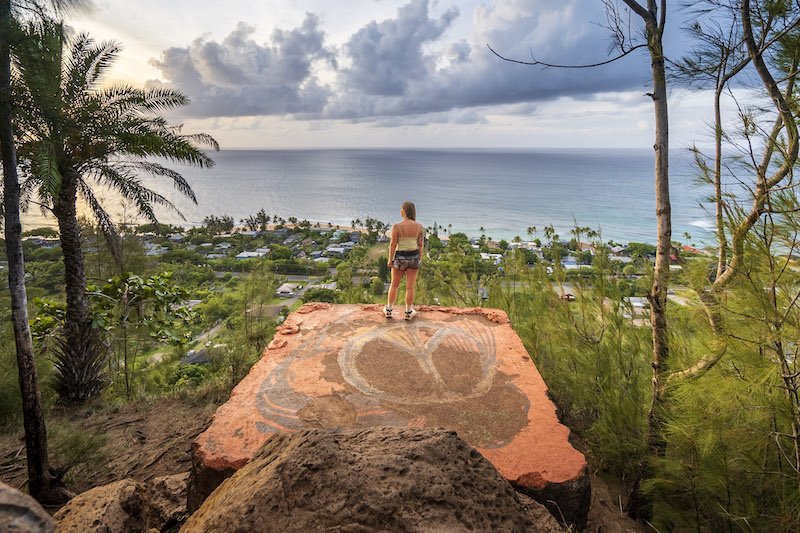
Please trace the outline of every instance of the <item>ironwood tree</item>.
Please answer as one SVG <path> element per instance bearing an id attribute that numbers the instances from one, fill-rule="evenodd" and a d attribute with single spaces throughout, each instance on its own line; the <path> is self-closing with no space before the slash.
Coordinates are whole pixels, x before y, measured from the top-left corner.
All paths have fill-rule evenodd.
<path id="1" fill-rule="evenodd" d="M 665 385 L 669 370 L 669 353 L 667 307 L 667 294 L 669 282 L 672 228 L 669 183 L 669 129 L 666 60 L 663 44 L 663 37 L 667 22 L 667 0 L 647 0 L 643 4 L 636 0 L 623 0 L 627 9 L 641 19 L 644 26 L 645 42 L 635 43 L 629 34 L 624 17 L 616 3 L 609 0 L 601 0 L 606 9 L 608 24 L 614 43 L 621 53 L 613 58 L 587 65 L 560 65 L 537 60 L 523 61 L 506 58 L 490 48 L 492 52 L 505 60 L 521 64 L 560 68 L 592 68 L 610 64 L 640 49 L 648 49 L 653 87 L 648 96 L 653 100 L 655 125 L 654 153 L 655 167 L 654 172 L 657 231 L 656 255 L 651 287 L 648 295 L 652 333 L 652 399 L 648 416 L 647 443 L 651 456 L 662 456 L 664 451 L 664 442 L 661 435 L 664 422 Z M 647 520 L 652 516 L 652 501 L 640 488 L 641 482 L 649 476 L 649 462 L 643 460 L 634 481 L 628 505 L 628 513 L 636 519 Z"/>

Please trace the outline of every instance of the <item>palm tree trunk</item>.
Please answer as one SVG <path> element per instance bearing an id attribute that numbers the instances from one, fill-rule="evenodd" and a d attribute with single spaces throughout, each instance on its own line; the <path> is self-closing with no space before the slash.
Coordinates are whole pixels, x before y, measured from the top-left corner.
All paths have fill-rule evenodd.
<path id="1" fill-rule="evenodd" d="M 57 201 L 54 206 L 53 212 L 57 220 L 65 270 L 66 315 L 63 333 L 66 345 L 72 349 L 71 353 L 83 359 L 82 349 L 90 344 L 87 341 L 91 328 L 88 298 L 86 292 L 86 280 L 80 228 L 77 217 L 77 178 L 70 170 L 62 174 L 63 178 Z M 63 401 L 82 401 L 93 395 L 96 391 L 87 386 L 90 380 L 82 371 L 83 361 L 74 361 L 79 368 L 66 390 L 69 397 L 63 398 L 64 391 L 59 391 Z"/>
<path id="2" fill-rule="evenodd" d="M 24 265 L 21 236 L 20 205 L 20 189 L 18 177 L 12 118 L 10 56 L 10 40 L 12 24 L 10 0 L 0 0 L 0 148 L 2 155 L 4 187 L 3 191 L 4 225 L 5 243 L 8 262 L 8 279 L 12 310 L 12 323 L 15 339 L 19 379 L 22 400 L 29 493 L 40 501 L 47 500 L 50 492 L 52 479 L 49 469 L 46 432 L 31 335 L 29 327 Z"/>

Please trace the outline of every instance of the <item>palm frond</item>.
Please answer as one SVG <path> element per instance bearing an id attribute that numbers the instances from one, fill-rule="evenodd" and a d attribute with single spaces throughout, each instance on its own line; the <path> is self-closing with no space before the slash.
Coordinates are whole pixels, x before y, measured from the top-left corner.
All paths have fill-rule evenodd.
<path id="1" fill-rule="evenodd" d="M 163 87 L 151 87 L 144 90 L 144 99 L 146 103 L 142 108 L 143 111 L 148 111 L 152 112 L 169 110 L 189 104 L 189 98 L 179 91 Z"/>
<path id="2" fill-rule="evenodd" d="M 114 85 L 99 92 L 98 96 L 101 106 L 116 113 L 120 116 L 138 116 L 178 108 L 188 103 L 188 98 L 180 92 L 169 89 L 157 87 L 148 89 L 139 89 L 126 85 Z"/>
<path id="3" fill-rule="evenodd" d="M 182 135 L 181 137 L 192 143 L 196 145 L 203 146 L 207 147 L 215 151 L 219 151 L 220 149 L 219 143 L 211 136 L 207 134 L 203 133 L 194 134 Z"/>
<path id="4" fill-rule="evenodd" d="M 37 179 L 31 177 L 22 180 L 20 184 L 20 210 L 24 212 L 29 209 L 32 198 L 36 191 L 39 184 Z"/>
<path id="5" fill-rule="evenodd" d="M 39 179 L 40 187 L 47 197 L 53 198 L 57 196 L 61 186 L 62 180 L 62 175 L 58 165 L 58 161 L 52 144 L 46 139 L 39 141 L 39 147 L 32 161 L 31 169 L 31 173 Z"/>
<path id="6" fill-rule="evenodd" d="M 185 196 L 189 198 L 193 203 L 197 204 L 197 199 L 195 194 L 191 187 L 184 177 L 178 172 L 160 164 L 147 161 L 134 161 L 120 164 L 129 168 L 142 171 L 154 176 L 161 177 L 167 177 L 172 180 L 177 190 Z"/>
<path id="7" fill-rule="evenodd" d="M 112 41 L 103 42 L 98 45 L 86 34 L 81 34 L 71 42 L 69 55 L 64 65 L 63 82 L 62 89 L 65 103 L 69 105 L 75 103 L 82 95 L 93 90 L 102 76 L 115 60 L 120 50 L 119 45 Z"/>
<path id="8" fill-rule="evenodd" d="M 14 46 L 14 69 L 17 80 L 16 89 L 32 108 L 39 112 L 40 118 L 52 121 L 60 115 L 63 105 L 60 89 L 64 31 L 63 25 L 46 19 L 27 23 L 20 28 L 25 36 Z"/>
<path id="9" fill-rule="evenodd" d="M 118 192 L 125 198 L 133 202 L 141 215 L 154 224 L 158 224 L 157 217 L 152 206 L 157 205 L 169 208 L 185 220 L 182 214 L 172 202 L 160 194 L 146 187 L 128 170 L 124 168 L 117 168 L 109 164 L 96 166 L 95 173 L 99 182 L 105 184 Z"/>
<path id="10" fill-rule="evenodd" d="M 105 237 L 112 255 L 117 264 L 123 264 L 121 238 L 113 221 L 94 194 L 90 187 L 82 179 L 78 181 L 78 190 L 81 196 L 91 209 L 101 231 Z"/>
<path id="11" fill-rule="evenodd" d="M 142 158 L 153 157 L 160 157 L 175 162 L 206 168 L 213 166 L 214 162 L 208 155 L 194 145 L 187 136 L 176 134 L 166 123 L 163 117 L 146 118 L 142 117 L 127 117 L 103 125 L 103 136 L 117 155 L 130 155 Z"/>

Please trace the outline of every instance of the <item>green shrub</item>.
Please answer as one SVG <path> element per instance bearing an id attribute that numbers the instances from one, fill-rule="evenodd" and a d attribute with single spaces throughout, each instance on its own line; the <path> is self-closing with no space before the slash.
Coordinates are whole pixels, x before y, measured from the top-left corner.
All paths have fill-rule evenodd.
<path id="1" fill-rule="evenodd" d="M 189 365 L 180 365 L 173 373 L 169 380 L 170 385 L 175 388 L 182 388 L 187 386 L 196 387 L 208 377 L 209 371 L 205 366 L 198 364 L 191 364 Z"/>

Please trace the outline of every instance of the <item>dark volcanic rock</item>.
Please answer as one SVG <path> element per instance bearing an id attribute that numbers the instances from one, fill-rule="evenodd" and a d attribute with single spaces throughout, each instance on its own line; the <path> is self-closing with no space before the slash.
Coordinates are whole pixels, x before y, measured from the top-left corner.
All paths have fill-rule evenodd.
<path id="1" fill-rule="evenodd" d="M 234 532 L 292 532 L 323 531 L 376 532 L 428 531 L 447 532 L 469 531 L 542 532 L 561 531 L 558 523 L 542 506 L 515 491 L 488 461 L 451 431 L 427 428 L 407 429 L 381 427 L 362 430 L 304 430 L 297 433 L 277 433 L 256 453 L 252 460 L 216 489 L 182 528 L 185 533 L 217 531 Z"/>
<path id="2" fill-rule="evenodd" d="M 40 505 L 31 497 L 5 484 L 0 481 L 0 531 L 10 533 L 55 533 L 55 522 Z"/>

